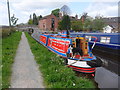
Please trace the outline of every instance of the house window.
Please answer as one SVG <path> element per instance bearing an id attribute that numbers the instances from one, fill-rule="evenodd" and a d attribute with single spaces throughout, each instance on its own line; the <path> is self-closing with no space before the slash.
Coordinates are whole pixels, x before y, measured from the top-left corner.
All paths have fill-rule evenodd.
<path id="1" fill-rule="evenodd" d="M 101 42 L 102 43 L 106 43 L 106 44 L 110 43 L 110 37 L 101 37 L 100 43 Z"/>
<path id="2" fill-rule="evenodd" d="M 54 28 L 54 25 L 55 21 L 53 17 L 51 20 L 51 27 Z"/>
<path id="3" fill-rule="evenodd" d="M 46 25 L 45 27 L 45 23 L 43 23 L 43 27 L 45 30 Z"/>

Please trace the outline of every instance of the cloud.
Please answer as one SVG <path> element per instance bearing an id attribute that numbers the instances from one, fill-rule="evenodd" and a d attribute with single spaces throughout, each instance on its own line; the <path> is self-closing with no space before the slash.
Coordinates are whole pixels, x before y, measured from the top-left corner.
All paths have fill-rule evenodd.
<path id="1" fill-rule="evenodd" d="M 0 25 L 4 25 L 8 24 L 8 16 L 7 9 L 7 5 L 3 3 L 0 3 L 0 15 L 1 13 L 0 18 Z"/>
<path id="2" fill-rule="evenodd" d="M 29 2 L 27 1 L 38 2 L 118 2 L 120 0 L 23 0 L 25 1 Z M 9 0 L 12 2 L 21 2 L 21 0 Z"/>
<path id="3" fill-rule="evenodd" d="M 15 15 L 15 17 L 19 18 L 18 23 L 23 23 L 21 22 L 26 23 L 28 21 L 30 14 L 36 13 L 37 16 L 41 15 L 44 16 L 50 14 L 52 10 L 53 10 L 57 8 L 61 8 L 63 5 L 67 3 L 68 2 L 55 2 L 55 0 L 52 2 L 48 0 L 8 0 L 10 1 L 10 5 L 11 17 L 14 13 Z M 1 18 L 5 20 L 1 20 L 0 23 L 0 24 L 4 24 L 6 23 L 8 25 L 7 7 L 6 1 L 2 1 L 1 3 L 0 1 L 0 8 L 3 9 L 1 13 L 3 14 L 0 16 L 0 18 Z M 6 8 L 3 7 L 5 7 L 6 5 Z M 4 14 L 5 16 L 2 15 Z"/>
<path id="4" fill-rule="evenodd" d="M 23 17 L 22 19 L 21 16 L 23 16 L 28 17 L 24 20 L 24 24 L 26 19 L 26 23 L 28 21 L 30 14 L 36 13 L 37 16 L 41 15 L 44 16 L 50 14 L 52 10 L 57 9 L 55 8 L 60 8 L 65 4 L 67 3 L 65 2 L 50 2 L 47 0 L 44 1 L 40 0 L 42 1 L 36 0 L 21 0 L 21 2 L 17 1 L 18 2 L 14 2 L 12 3 L 12 7 L 16 12 L 15 11 L 16 14 L 19 18 L 18 23 L 22 22 Z M 19 14 L 18 12 L 19 10 Z"/>
<path id="5" fill-rule="evenodd" d="M 119 2 L 119 0 L 92 0 L 92 2 Z"/>
<path id="6" fill-rule="evenodd" d="M 48 0 L 42 1 L 44 0 L 38 1 L 40 0 L 33 0 L 35 1 L 31 0 L 21 0 L 21 2 L 20 3 L 16 2 L 15 1 L 12 5 L 14 9 L 18 10 L 23 13 L 29 14 L 32 13 L 30 14 L 35 13 L 39 15 L 42 14 L 43 15 L 52 13 L 50 11 L 54 9 L 62 7 L 65 3 L 66 5 L 66 2 L 49 2 Z"/>
<path id="7" fill-rule="evenodd" d="M 57 2 L 38 2 L 28 1 L 30 2 L 25 1 L 25 2 L 18 3 L 14 3 L 13 6 L 15 8 L 26 11 L 38 9 L 42 9 L 53 8 L 58 7 L 65 4 L 64 2 L 59 3 Z"/>
<path id="8" fill-rule="evenodd" d="M 112 3 L 108 2 L 107 4 L 107 2 L 105 3 L 101 2 L 97 3 L 99 2 L 95 2 L 91 4 L 85 9 L 85 12 L 89 13 L 87 14 L 94 17 L 97 15 L 102 15 L 106 17 L 113 17 L 118 16 L 118 4 L 116 3 Z"/>
<path id="9" fill-rule="evenodd" d="M 57 9 L 55 8 L 60 8 L 64 5 L 68 5 L 69 3 L 76 2 L 88 2 L 92 3 L 84 10 L 91 16 L 95 16 L 97 14 L 101 14 L 105 16 L 116 16 L 118 13 L 118 9 L 117 4 L 111 4 L 107 2 L 118 2 L 118 0 L 9 0 L 10 2 L 11 17 L 14 13 L 15 15 L 15 17 L 19 18 L 18 23 L 23 23 L 21 22 L 26 23 L 28 21 L 30 13 L 31 14 L 36 13 L 37 16 L 40 15 L 44 16 L 50 14 L 52 10 Z M 0 10 L 1 8 L 0 13 L 3 15 L 0 15 L 1 20 L 0 23 L 0 24 L 4 24 L 8 25 L 8 19 L 7 6 L 6 1 L 8 0 L 2 0 L 0 3 Z M 73 15 L 75 15 L 76 14 L 74 10 L 72 14 Z M 75 8 L 73 7 L 75 6 L 71 7 L 69 8 Z"/>

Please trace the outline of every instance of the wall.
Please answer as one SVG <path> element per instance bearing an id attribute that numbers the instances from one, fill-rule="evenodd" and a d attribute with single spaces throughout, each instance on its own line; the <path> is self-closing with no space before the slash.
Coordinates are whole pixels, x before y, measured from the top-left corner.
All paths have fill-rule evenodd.
<path id="1" fill-rule="evenodd" d="M 49 31 L 50 31 L 52 27 L 51 26 L 51 22 L 52 24 L 51 20 L 53 17 L 55 21 L 54 30 L 55 31 L 57 31 L 58 25 L 58 18 L 55 16 L 51 14 L 51 15 L 44 17 L 42 17 L 44 18 L 40 20 L 39 23 L 38 27 L 42 30 Z"/>

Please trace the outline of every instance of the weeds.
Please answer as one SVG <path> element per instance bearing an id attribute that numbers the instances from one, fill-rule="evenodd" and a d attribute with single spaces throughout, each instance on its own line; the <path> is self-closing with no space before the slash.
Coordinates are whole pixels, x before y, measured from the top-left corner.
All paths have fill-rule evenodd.
<path id="1" fill-rule="evenodd" d="M 2 28 L 0 31 L 0 37 L 4 37 L 2 38 L 9 36 L 14 32 L 15 32 L 16 29 L 13 27 L 9 28 L 9 27 L 5 28 Z"/>
<path id="2" fill-rule="evenodd" d="M 48 50 L 48 49 L 44 47 L 40 44 L 35 41 L 27 32 L 26 35 L 28 39 L 31 49 L 35 57 L 36 61 L 37 62 L 42 73 L 43 74 L 44 82 L 46 86 L 46 88 L 95 88 L 94 83 L 88 79 L 80 77 L 75 76 L 74 70 L 73 72 L 70 68 L 69 68 L 65 66 L 64 65 L 64 61 L 63 59 L 59 57 L 55 54 L 49 51 Z"/>
<path id="3" fill-rule="evenodd" d="M 2 39 L 2 66 L 1 64 L 2 70 L 2 88 L 8 88 L 10 85 L 11 71 L 12 73 L 11 68 L 14 61 L 15 53 L 16 55 L 16 50 L 18 46 L 19 42 L 21 38 L 21 32 L 17 32 L 13 33 L 8 37 Z"/>

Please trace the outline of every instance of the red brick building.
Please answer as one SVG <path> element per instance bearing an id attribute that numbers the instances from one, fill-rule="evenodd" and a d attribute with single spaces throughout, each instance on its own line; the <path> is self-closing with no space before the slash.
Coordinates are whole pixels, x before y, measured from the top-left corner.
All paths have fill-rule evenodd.
<path id="1" fill-rule="evenodd" d="M 40 20 L 39 21 L 38 27 L 42 30 L 47 31 L 51 31 L 49 30 L 53 31 L 57 31 L 58 27 L 58 21 L 59 21 L 57 17 L 55 15 L 51 14 L 52 15 L 48 15 L 44 17 Z"/>

